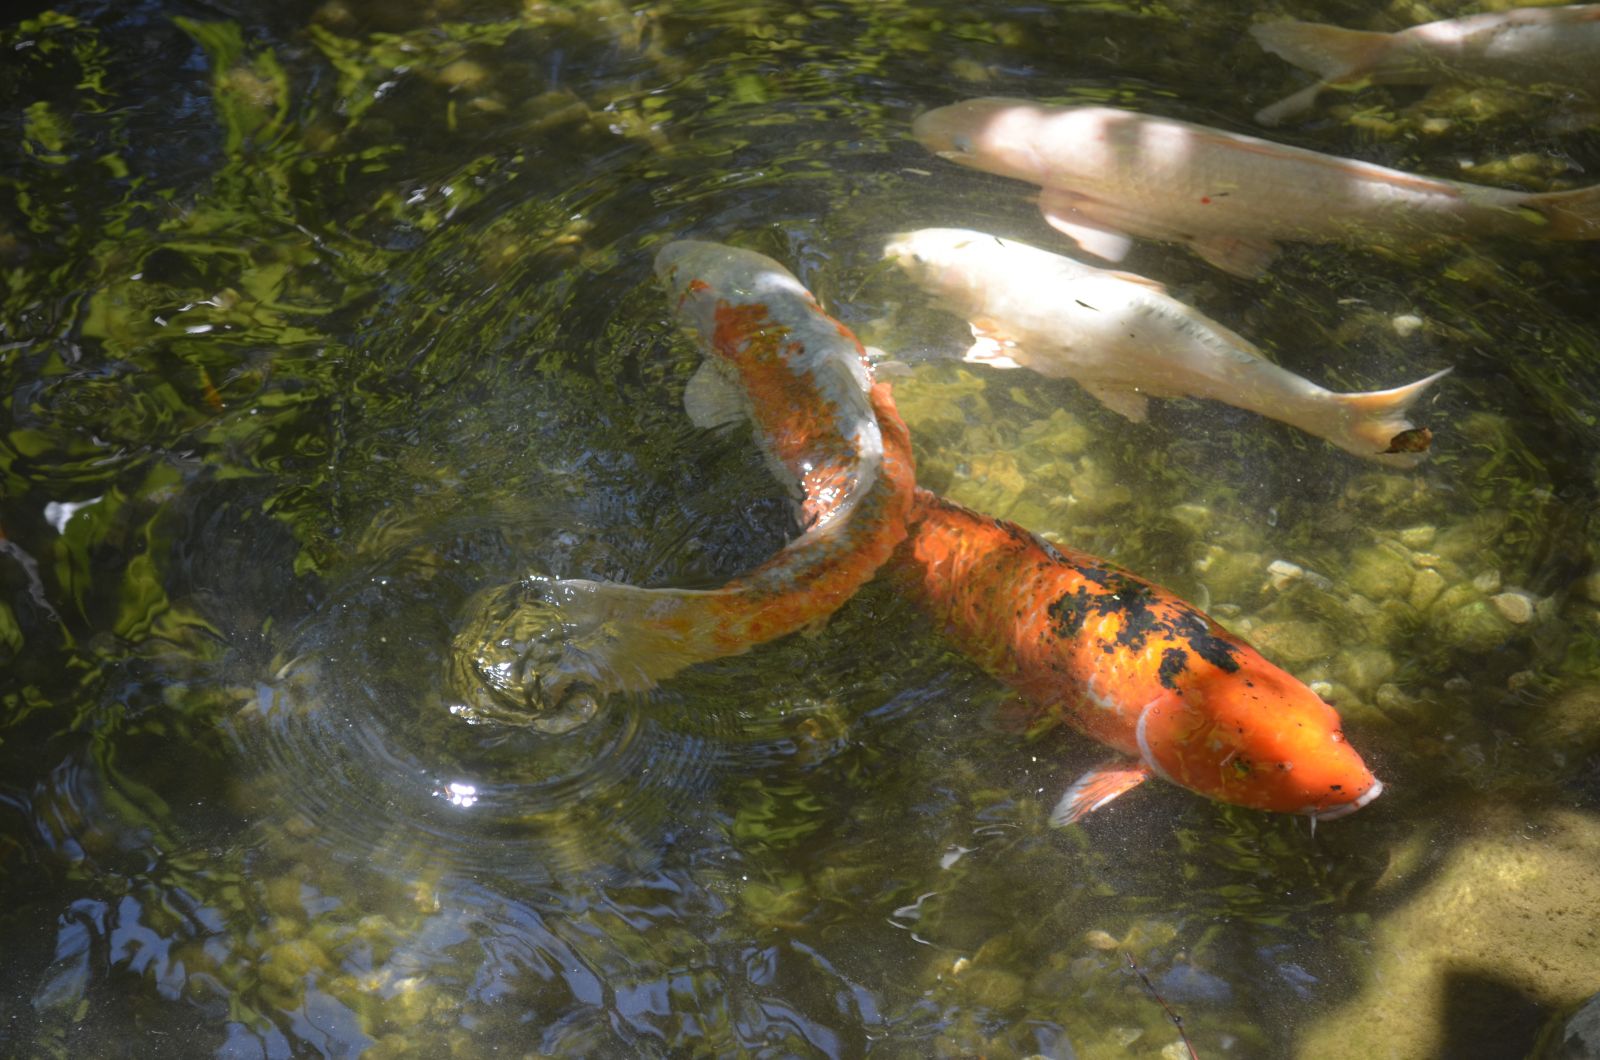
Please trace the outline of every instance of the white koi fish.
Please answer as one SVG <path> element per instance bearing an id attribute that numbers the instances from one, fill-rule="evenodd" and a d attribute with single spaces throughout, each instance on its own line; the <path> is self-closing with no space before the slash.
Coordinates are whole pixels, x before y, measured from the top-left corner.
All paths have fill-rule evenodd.
<path id="1" fill-rule="evenodd" d="M 1052 106 L 1005 98 L 979 98 L 930 111 L 915 119 L 912 132 L 923 145 L 951 161 L 1042 186 L 1039 205 L 1046 221 L 1095 256 L 1120 262 L 1135 236 L 1185 243 L 1206 261 L 1241 277 L 1257 275 L 1273 257 L 1279 240 L 1416 244 L 1450 237 L 1519 236 L 1559 240 L 1600 240 L 1600 185 L 1553 193 L 1527 193 L 1422 176 L 1131 111 L 1092 106 Z"/>
<path id="2" fill-rule="evenodd" d="M 885 250 L 920 286 L 969 319 L 977 342 L 964 359 L 999 367 L 1026 367 L 1046 376 L 1073 379 L 1108 407 L 1134 421 L 1144 420 L 1149 397 L 1195 396 L 1213 399 L 1285 422 L 1362 457 L 1394 466 L 1412 466 L 1421 459 L 1420 453 L 1398 451 L 1397 437 L 1414 429 L 1405 412 L 1449 368 L 1401 388 L 1365 393 L 1334 393 L 1266 360 L 1254 344 L 1167 294 L 1159 283 L 1134 274 L 1099 269 L 1014 241 L 971 230 L 931 228 L 892 236 Z"/>
<path id="3" fill-rule="evenodd" d="M 1325 24 L 1291 21 L 1258 23 L 1249 30 L 1263 49 L 1321 77 L 1316 83 L 1256 113 L 1256 121 L 1269 126 L 1309 109 L 1324 88 L 1355 87 L 1365 83 L 1426 84 L 1494 79 L 1521 86 L 1548 85 L 1600 96 L 1600 4 L 1517 9 L 1431 22 L 1392 33 L 1358 31 Z"/>

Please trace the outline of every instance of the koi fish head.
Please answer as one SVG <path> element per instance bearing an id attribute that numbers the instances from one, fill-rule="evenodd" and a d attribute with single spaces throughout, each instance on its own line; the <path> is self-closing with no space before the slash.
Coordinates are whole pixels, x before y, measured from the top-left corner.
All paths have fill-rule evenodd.
<path id="1" fill-rule="evenodd" d="M 1195 667 L 1176 688 L 1146 705 L 1136 727 L 1140 754 L 1151 770 L 1179 785 L 1218 800 L 1258 809 L 1307 815 L 1317 820 L 1330 820 L 1355 812 L 1378 796 L 1384 788 L 1345 739 L 1338 714 L 1307 687 L 1242 644 L 1232 655 L 1233 669 L 1215 666 Z"/>
<path id="2" fill-rule="evenodd" d="M 884 257 L 898 265 L 915 282 L 929 292 L 951 300 L 964 309 L 983 305 L 990 280 L 982 269 L 973 267 L 990 249 L 1003 250 L 1006 245 L 996 236 L 970 230 L 947 228 L 930 228 L 892 234 L 884 247 Z"/>
<path id="3" fill-rule="evenodd" d="M 716 243 L 694 240 L 677 240 L 664 245 L 657 253 L 654 264 L 655 273 L 668 295 L 669 305 L 680 322 L 709 341 L 717 327 L 716 310 L 719 303 L 760 302 L 780 294 L 800 297 L 809 302 L 816 301 L 803 285 L 778 262 L 757 252 Z"/>
<path id="4" fill-rule="evenodd" d="M 1037 152 L 1037 126 L 1044 112 L 1039 108 L 1020 100 L 1001 98 L 977 98 L 925 112 L 913 121 L 912 134 L 924 147 L 945 159 L 1000 175 L 1041 183 L 1045 168 Z"/>

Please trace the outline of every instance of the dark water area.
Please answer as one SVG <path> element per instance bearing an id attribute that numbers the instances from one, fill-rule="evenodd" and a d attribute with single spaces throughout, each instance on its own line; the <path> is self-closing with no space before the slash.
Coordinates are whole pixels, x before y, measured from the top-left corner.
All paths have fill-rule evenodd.
<path id="1" fill-rule="evenodd" d="M 1124 264 L 1338 391 L 1387 388 L 1453 365 L 1419 410 L 1435 446 L 1416 470 L 1381 468 L 1276 422 L 1213 401 L 1157 401 L 1146 424 L 1121 419 L 1071 382 L 959 363 L 966 329 L 880 260 L 888 233 L 938 224 L 985 229 L 1067 253 L 1022 185 L 935 159 L 908 135 L 917 113 L 973 95 L 1008 95 L 1137 109 L 1432 175 L 1539 191 L 1600 180 L 1600 125 L 1582 100 L 1499 85 L 1330 92 L 1306 118 L 1264 134 L 1250 115 L 1308 81 L 1248 38 L 1253 9 L 1204 3 L 690 3 L 327 0 L 321 3 L 32 3 L 0 27 L 0 395 L 0 1056 L 789 1056 L 1186 1057 L 1166 1001 L 1201 1057 L 1519 1057 L 1600 983 L 1600 450 L 1597 244 L 1501 240 L 1373 247 L 1290 245 L 1258 281 L 1224 275 L 1179 246 L 1139 240 Z M 889 584 L 875 580 L 820 628 L 688 670 L 566 734 L 466 725 L 446 709 L 450 646 L 473 592 L 531 573 L 708 589 L 762 562 L 795 533 L 789 501 L 743 427 L 701 431 L 683 413 L 683 389 L 702 356 L 676 328 L 650 270 L 656 249 L 683 237 L 732 242 L 781 260 L 842 320 L 909 367 L 893 378 L 924 486 L 1149 576 L 1200 605 L 1330 700 L 1387 790 L 1360 814 L 1317 827 L 1148 783 L 1067 830 L 1047 825 L 1056 798 L 1106 752 L 1060 726 L 1040 733 Z M 1270 13 L 1379 29 L 1478 9 L 1317 2 Z"/>

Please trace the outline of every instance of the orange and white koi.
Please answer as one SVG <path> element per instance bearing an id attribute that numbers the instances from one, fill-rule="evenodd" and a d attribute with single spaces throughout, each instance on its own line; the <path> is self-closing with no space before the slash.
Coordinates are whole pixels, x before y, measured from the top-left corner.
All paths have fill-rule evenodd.
<path id="1" fill-rule="evenodd" d="M 1574 5 L 1497 11 L 1426 23 L 1393 33 L 1358 31 L 1331 25 L 1290 20 L 1257 23 L 1249 31 L 1263 49 L 1319 76 L 1319 81 L 1256 113 L 1256 121 L 1269 126 L 1309 109 L 1325 88 L 1354 88 L 1366 84 L 1430 84 L 1494 79 L 1518 86 L 1546 85 L 1565 91 L 1600 97 L 1600 5 Z"/>
<path id="2" fill-rule="evenodd" d="M 1061 798 L 1050 818 L 1055 825 L 1069 824 L 1154 775 L 1216 800 L 1257 809 L 1302 814 L 1320 822 L 1353 813 L 1376 798 L 1384 788 L 1344 738 L 1338 714 L 1311 690 L 1172 593 L 1095 557 L 1049 544 L 1015 524 L 984 516 L 918 488 L 909 538 L 888 569 L 962 652 L 1037 708 L 1117 752 L 1119 757 L 1084 774 Z"/>
<path id="3" fill-rule="evenodd" d="M 1445 238 L 1517 236 L 1557 240 L 1600 240 L 1600 185 L 1549 193 L 1519 192 L 1418 175 L 1174 120 L 1098 106 L 1052 106 L 1005 98 L 980 98 L 925 112 L 914 121 L 913 133 L 924 146 L 957 163 L 1042 186 L 1039 205 L 1046 221 L 1090 254 L 1120 262 L 1135 236 L 1184 243 L 1205 260 L 1240 277 L 1259 274 L 1275 254 L 1277 241 L 1421 244 Z"/>
<path id="4" fill-rule="evenodd" d="M 599 695 L 647 689 L 691 664 L 734 654 L 825 619 L 871 578 L 905 536 L 914 478 L 909 437 L 886 384 L 875 384 L 862 346 L 850 330 L 827 314 L 808 290 L 780 264 L 758 253 L 708 242 L 678 241 L 661 248 L 654 265 L 681 323 L 698 337 L 707 357 L 684 396 L 690 415 L 703 427 L 747 416 L 768 459 L 798 491 L 803 532 L 771 559 L 717 589 L 640 588 L 622 583 L 532 576 L 479 594 L 456 641 L 453 662 L 460 702 L 451 710 L 470 721 L 495 720 L 556 732 L 572 728 L 596 712 Z"/>
<path id="5" fill-rule="evenodd" d="M 971 230 L 934 228 L 892 235 L 884 251 L 922 287 L 968 320 L 977 341 L 964 359 L 1003 368 L 1025 367 L 1047 376 L 1071 378 L 1113 410 L 1136 422 L 1144 420 L 1149 397 L 1197 396 L 1214 399 L 1286 422 L 1366 459 L 1401 467 L 1416 465 L 1423 453 L 1396 451 L 1393 440 L 1416 426 L 1406 418 L 1407 409 L 1448 369 L 1402 387 L 1367 393 L 1335 393 L 1268 361 L 1250 341 L 1167 294 L 1160 283 L 1135 274 L 1100 269 L 1022 243 Z"/>

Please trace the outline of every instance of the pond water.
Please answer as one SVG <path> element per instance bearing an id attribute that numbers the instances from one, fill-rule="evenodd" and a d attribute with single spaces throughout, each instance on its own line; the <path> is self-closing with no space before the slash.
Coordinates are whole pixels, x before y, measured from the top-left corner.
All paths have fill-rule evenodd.
<path id="1" fill-rule="evenodd" d="M 1434 450 L 1414 471 L 1379 468 L 1276 422 L 1209 401 L 1159 401 L 1143 425 L 1116 416 L 1071 382 L 958 363 L 965 328 L 879 260 L 887 233 L 935 224 L 985 229 L 1065 252 L 1021 184 L 948 165 L 908 137 L 918 112 L 978 94 L 1115 104 L 1250 134 L 1253 111 L 1308 82 L 1245 35 L 1255 10 L 1238 4 L 490 0 L 158 3 L 40 5 L 0 31 L 5 148 L 0 156 L 0 379 L 0 1053 L 10 1056 L 1186 1056 L 1171 1006 L 1199 1057 L 1516 1057 L 1600 984 L 1600 575 L 1595 565 L 1600 266 L 1593 243 L 1288 248 L 1259 281 L 1230 277 L 1176 246 L 1141 241 L 1125 263 L 1335 390 L 1387 388 L 1454 365 L 1419 410 Z M 1056 796 L 1105 752 L 1061 727 L 1030 733 L 1004 689 L 954 652 L 899 593 L 871 583 L 822 628 L 690 670 L 562 735 L 465 725 L 443 708 L 450 642 L 471 593 L 528 572 L 709 588 L 763 561 L 794 533 L 788 500 L 744 429 L 697 430 L 683 413 L 682 391 L 701 354 L 675 328 L 649 268 L 655 248 L 682 236 L 731 242 L 784 261 L 840 319 L 908 366 L 893 379 L 925 487 L 1131 568 L 1195 601 L 1331 700 L 1387 791 L 1358 815 L 1317 828 L 1150 783 L 1066 830 L 1047 826 Z M 1595 113 L 1553 94 L 1484 87 L 1333 92 L 1275 139 L 1421 172 L 1538 191 L 1600 176 Z M 1305 0 L 1273 13 L 1372 27 L 1366 4 Z M 1478 10 L 1395 2 L 1388 27 Z"/>

